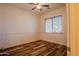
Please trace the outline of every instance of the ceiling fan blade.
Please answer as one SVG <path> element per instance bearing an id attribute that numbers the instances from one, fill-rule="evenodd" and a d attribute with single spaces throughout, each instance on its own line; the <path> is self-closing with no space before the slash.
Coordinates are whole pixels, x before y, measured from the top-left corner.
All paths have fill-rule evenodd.
<path id="1" fill-rule="evenodd" d="M 33 8 L 31 9 L 33 10 L 37 8 L 35 7 Z"/>
<path id="2" fill-rule="evenodd" d="M 37 4 L 31 3 L 28 4 L 36 5 Z"/>
<path id="3" fill-rule="evenodd" d="M 39 5 L 39 3 L 36 4 Z"/>
<path id="4" fill-rule="evenodd" d="M 44 7 L 49 7 L 49 5 L 41 5 Z"/>

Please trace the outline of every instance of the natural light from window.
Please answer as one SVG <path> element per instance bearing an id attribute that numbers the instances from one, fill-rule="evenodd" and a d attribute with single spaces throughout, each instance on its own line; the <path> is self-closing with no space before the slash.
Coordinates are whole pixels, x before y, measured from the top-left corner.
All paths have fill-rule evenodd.
<path id="1" fill-rule="evenodd" d="M 58 16 L 50 18 L 49 18 L 45 20 L 45 32 L 62 32 L 62 16 Z"/>

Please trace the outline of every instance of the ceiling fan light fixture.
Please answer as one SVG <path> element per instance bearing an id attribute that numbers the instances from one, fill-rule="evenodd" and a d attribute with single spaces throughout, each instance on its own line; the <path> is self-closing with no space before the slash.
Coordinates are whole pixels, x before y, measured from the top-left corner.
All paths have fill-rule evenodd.
<path id="1" fill-rule="evenodd" d="M 45 5 L 38 3 L 29 3 L 36 6 L 31 9 L 33 10 L 37 9 L 41 11 L 43 8 L 44 7 L 49 9 L 49 5 Z"/>
<path id="2" fill-rule="evenodd" d="M 40 5 L 35 6 L 38 8 L 36 9 L 41 9 L 42 6 Z"/>

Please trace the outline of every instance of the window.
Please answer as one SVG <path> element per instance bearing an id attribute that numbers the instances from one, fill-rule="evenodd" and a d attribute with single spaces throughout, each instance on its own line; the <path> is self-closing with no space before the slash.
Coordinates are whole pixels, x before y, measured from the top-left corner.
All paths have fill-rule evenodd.
<path id="1" fill-rule="evenodd" d="M 62 19 L 62 16 L 57 16 L 55 17 L 49 18 L 45 20 L 45 32 L 62 32 L 62 21 L 61 23 Z"/>

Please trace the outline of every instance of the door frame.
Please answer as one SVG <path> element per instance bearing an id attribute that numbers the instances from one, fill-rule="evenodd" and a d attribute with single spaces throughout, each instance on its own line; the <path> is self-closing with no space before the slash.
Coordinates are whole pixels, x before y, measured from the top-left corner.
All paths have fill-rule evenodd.
<path id="1" fill-rule="evenodd" d="M 79 56 L 79 25 L 78 27 L 79 23 L 79 15 L 78 17 L 79 13 L 79 4 L 78 3 L 74 4 L 76 3 L 67 3 L 66 6 L 66 11 L 67 15 L 66 13 L 67 17 L 67 47 L 69 47 L 69 49 L 67 51 L 67 55 L 70 56 Z"/>

